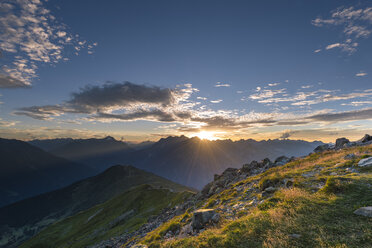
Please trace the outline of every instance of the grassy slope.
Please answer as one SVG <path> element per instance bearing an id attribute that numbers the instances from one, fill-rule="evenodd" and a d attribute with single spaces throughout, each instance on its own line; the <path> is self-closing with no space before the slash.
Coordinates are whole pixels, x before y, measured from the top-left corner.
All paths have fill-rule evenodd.
<path id="1" fill-rule="evenodd" d="M 313 154 L 303 159 L 297 160 L 282 167 L 273 168 L 260 175 L 248 178 L 203 202 L 199 207 L 204 208 L 215 208 L 222 216 L 220 223 L 216 226 L 209 228 L 197 236 L 191 236 L 183 238 L 164 239 L 164 235 L 168 230 L 180 228 L 189 223 L 191 214 L 187 213 L 177 217 L 164 224 L 143 238 L 140 243 L 149 245 L 149 247 L 230 247 L 357 247 L 372 247 L 372 218 L 354 215 L 353 212 L 360 207 L 372 205 L 372 169 L 363 169 L 354 167 L 360 159 L 372 154 L 372 146 L 367 147 L 357 147 L 336 151 L 329 151 L 319 154 Z M 260 187 L 266 184 L 280 188 L 275 193 L 262 197 Z M 345 160 L 344 155 L 354 153 L 359 156 L 354 160 Z M 293 185 L 289 187 L 283 185 L 284 179 L 293 179 Z M 356 168 L 358 173 L 351 172 L 345 168 Z M 251 203 L 256 199 L 258 204 Z M 296 237 L 292 234 L 302 235 Z"/>
<path id="2" fill-rule="evenodd" d="M 102 204 L 97 205 L 87 210 L 65 219 L 50 226 L 20 246 L 21 248 L 32 247 L 49 247 L 47 248 L 62 247 L 79 248 L 91 245 L 114 236 L 120 235 L 126 232 L 130 232 L 135 230 L 146 222 L 148 217 L 158 214 L 163 208 L 174 205 L 182 201 L 192 193 L 184 192 L 173 193 L 166 189 L 156 189 L 148 185 L 142 185 L 126 192 Z M 113 220 L 126 213 L 134 209 L 134 214 L 122 221 L 113 224 Z"/>

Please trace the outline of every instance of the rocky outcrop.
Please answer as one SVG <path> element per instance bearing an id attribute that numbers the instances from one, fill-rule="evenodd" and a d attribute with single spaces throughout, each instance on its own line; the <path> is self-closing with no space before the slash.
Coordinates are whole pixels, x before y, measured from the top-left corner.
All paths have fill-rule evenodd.
<path id="1" fill-rule="evenodd" d="M 213 222 L 215 223 L 219 221 L 219 214 L 213 209 L 199 209 L 194 212 L 192 218 L 191 225 L 193 228 L 194 229 L 199 230 L 205 227 L 206 224 Z"/>
<path id="2" fill-rule="evenodd" d="M 359 140 L 354 142 L 350 142 L 347 138 L 340 138 L 336 139 L 336 141 L 334 145 L 325 144 L 321 145 L 320 145 L 314 149 L 315 154 L 316 153 L 323 152 L 327 150 L 336 150 L 349 147 L 359 146 L 363 146 L 367 145 L 372 144 L 372 136 L 365 134 L 363 138 Z M 351 158 L 344 158 L 347 159 L 353 159 Z"/>
<path id="3" fill-rule="evenodd" d="M 355 212 L 354 210 L 354 214 L 368 217 L 372 217 L 372 206 L 368 206 L 366 207 L 362 207 L 358 209 Z"/>
<path id="4" fill-rule="evenodd" d="M 363 138 L 358 141 L 358 142 L 363 143 L 371 142 L 372 140 L 372 136 L 368 135 L 370 134 L 365 134 Z"/>
<path id="5" fill-rule="evenodd" d="M 314 150 L 315 153 L 323 152 L 329 149 L 331 147 L 327 144 L 325 144 L 317 146 Z"/>
<path id="6" fill-rule="evenodd" d="M 368 167 L 372 166 L 372 157 L 368 157 L 368 158 L 361 159 L 358 163 L 358 166 L 361 167 Z"/>
<path id="7" fill-rule="evenodd" d="M 280 166 L 278 165 L 283 165 L 291 161 L 291 158 L 289 158 L 285 156 L 281 156 L 276 159 L 275 160 L 275 165 Z"/>
<path id="8" fill-rule="evenodd" d="M 335 148 L 338 149 L 343 148 L 345 144 L 347 144 L 351 142 L 346 138 L 342 137 L 344 138 L 340 138 L 336 139 Z"/>

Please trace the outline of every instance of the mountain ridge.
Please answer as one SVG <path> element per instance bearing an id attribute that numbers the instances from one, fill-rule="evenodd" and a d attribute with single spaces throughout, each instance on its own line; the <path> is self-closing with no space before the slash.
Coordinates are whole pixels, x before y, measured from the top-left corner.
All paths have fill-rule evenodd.
<path id="1" fill-rule="evenodd" d="M 100 171 L 113 164 L 130 164 L 137 167 L 157 174 L 172 180 L 188 186 L 201 189 L 207 183 L 212 179 L 214 174 L 220 173 L 225 169 L 229 167 L 236 167 L 243 163 L 266 158 L 274 159 L 282 155 L 291 156 L 299 156 L 306 155 L 310 152 L 317 146 L 324 143 L 318 141 L 310 142 L 299 140 L 292 140 L 280 139 L 256 141 L 252 139 L 232 141 L 233 140 L 202 140 L 197 137 L 187 138 L 189 137 L 183 136 L 169 136 L 165 138 L 161 138 L 157 142 L 148 144 L 139 148 L 131 150 L 117 150 L 109 153 L 109 156 L 97 156 L 96 152 L 92 157 L 84 159 L 78 159 L 74 161 L 87 164 Z M 73 156 L 53 151 L 54 154 L 74 160 Z M 75 152 L 80 149 L 68 148 Z M 103 139 L 92 139 L 95 141 Z M 81 143 L 81 139 L 76 141 Z"/>
<path id="2" fill-rule="evenodd" d="M 65 186 L 73 182 L 92 175 L 97 172 L 85 165 L 67 160 L 46 152 L 39 148 L 31 145 L 29 143 L 13 139 L 4 139 L 0 138 L 0 188 L 1 192 L 0 203 L 0 207 L 16 201 Z"/>
<path id="3" fill-rule="evenodd" d="M 6 223 L 6 225 L 0 225 L 3 234 L 0 240 L 0 247 L 11 247 L 18 244 L 23 241 L 32 234 L 36 233 L 50 224 L 57 221 L 102 203 L 132 188 L 140 185 L 147 184 L 156 189 L 157 188 L 169 189 L 174 192 L 187 191 L 193 192 L 193 189 L 175 183 L 149 172 L 147 172 L 131 166 L 116 165 L 95 176 L 81 180 L 63 188 L 17 202 L 7 206 L 0 208 L 0 223 Z M 14 240 L 17 242 L 9 243 L 9 240 Z"/>

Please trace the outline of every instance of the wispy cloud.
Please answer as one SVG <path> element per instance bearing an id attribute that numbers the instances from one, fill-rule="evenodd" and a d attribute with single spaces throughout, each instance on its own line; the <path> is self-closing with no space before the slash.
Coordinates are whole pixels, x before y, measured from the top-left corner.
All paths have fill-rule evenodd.
<path id="1" fill-rule="evenodd" d="M 334 43 L 327 45 L 325 49 L 328 50 L 336 48 L 340 48 L 341 50 L 350 54 L 356 51 L 358 44 L 357 39 L 363 38 L 367 38 L 371 35 L 372 31 L 372 7 L 369 7 L 357 9 L 354 7 L 345 8 L 341 7 L 331 12 L 331 18 L 326 19 L 319 17 L 311 21 L 313 25 L 319 27 L 336 26 L 340 26 L 343 28 L 342 32 L 345 37 L 345 41 L 341 42 Z M 316 52 L 320 52 L 319 48 Z"/>
<path id="2" fill-rule="evenodd" d="M 219 82 L 217 82 L 214 87 L 230 87 L 231 85 L 227 83 Z"/>
<path id="3" fill-rule="evenodd" d="M 217 99 L 219 100 L 212 100 L 209 102 L 214 103 L 219 103 L 223 101 L 222 99 Z"/>
<path id="4" fill-rule="evenodd" d="M 33 79 L 37 77 L 37 70 L 40 64 L 52 64 L 69 59 L 63 53 L 66 47 L 70 47 L 75 50 L 75 55 L 84 49 L 91 53 L 97 43 L 88 44 L 88 42 L 80 39 L 79 35 L 71 34 L 63 23 L 59 23 L 47 8 L 45 8 L 42 1 L 38 0 L 27 0 L 17 1 L 5 0 L 0 3 L 0 48 L 2 55 L 8 62 L 2 65 L 0 69 L 0 88 L 13 88 L 30 86 Z"/>
<path id="5" fill-rule="evenodd" d="M 369 74 L 365 73 L 367 72 L 361 71 L 357 73 L 356 72 L 355 76 L 359 77 L 363 77 Z"/>

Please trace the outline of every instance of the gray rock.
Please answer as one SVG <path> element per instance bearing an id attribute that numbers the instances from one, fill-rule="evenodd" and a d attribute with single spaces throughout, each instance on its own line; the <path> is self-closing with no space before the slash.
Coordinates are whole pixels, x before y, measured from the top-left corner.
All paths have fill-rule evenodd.
<path id="1" fill-rule="evenodd" d="M 362 207 L 358 209 L 355 212 L 354 210 L 354 214 L 368 217 L 372 217 L 372 206 L 368 206 L 366 207 Z"/>
<path id="2" fill-rule="evenodd" d="M 211 222 L 218 223 L 220 219 L 220 215 L 217 213 L 216 213 L 212 216 L 211 221 L 213 221 Z"/>
<path id="3" fill-rule="evenodd" d="M 277 189 L 274 187 L 271 186 L 267 188 L 266 187 L 265 192 L 270 193 L 275 192 Z"/>
<path id="4" fill-rule="evenodd" d="M 284 179 L 283 182 L 284 186 L 288 188 L 288 187 L 292 187 L 294 183 L 294 179 L 290 178 L 292 179 Z"/>
<path id="5" fill-rule="evenodd" d="M 299 234 L 291 234 L 289 235 L 292 239 L 293 238 L 297 239 L 301 237 L 301 235 Z"/>
<path id="6" fill-rule="evenodd" d="M 189 235 L 193 234 L 193 228 L 191 224 L 191 223 L 188 224 L 182 227 L 179 235 L 182 238 L 187 237 L 187 235 Z"/>
<path id="7" fill-rule="evenodd" d="M 361 159 L 358 163 L 358 166 L 361 167 L 368 167 L 372 166 L 372 157 L 368 157 L 368 158 Z"/>
<path id="8" fill-rule="evenodd" d="M 371 141 L 372 141 L 372 136 L 368 135 L 370 134 L 365 134 L 363 138 L 358 141 L 358 142 L 365 143 Z"/>
<path id="9" fill-rule="evenodd" d="M 281 156 L 277 158 L 276 158 L 274 163 L 276 164 L 274 165 L 283 165 L 289 162 L 290 162 L 290 158 L 289 158 L 285 156 Z"/>
<path id="10" fill-rule="evenodd" d="M 213 209 L 198 209 L 200 210 L 196 210 L 193 214 L 191 224 L 193 228 L 198 230 L 202 229 L 205 225 L 206 224 L 210 222 L 216 213 L 217 212 Z"/>
<path id="11" fill-rule="evenodd" d="M 316 153 L 322 152 L 327 150 L 329 149 L 329 145 L 327 144 L 323 144 L 325 145 L 320 145 L 315 148 L 314 151 Z"/>
<path id="12" fill-rule="evenodd" d="M 133 248 L 148 248 L 148 246 L 146 245 L 141 244 L 137 244 L 130 247 Z"/>
<path id="13" fill-rule="evenodd" d="M 331 171 L 330 176 L 337 176 L 337 173 L 336 172 L 332 172 Z"/>
<path id="14" fill-rule="evenodd" d="M 346 159 L 352 159 L 356 158 L 356 155 L 353 153 L 349 154 L 348 154 L 343 158 Z"/>
<path id="15" fill-rule="evenodd" d="M 344 145 L 350 142 L 348 139 L 343 137 L 344 138 L 340 138 L 336 139 L 335 147 L 336 149 L 344 147 Z"/>

